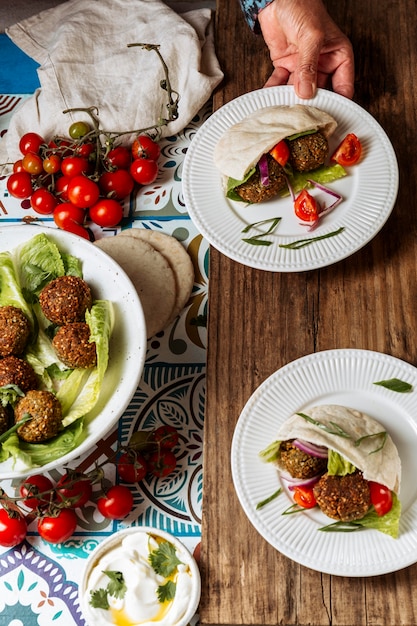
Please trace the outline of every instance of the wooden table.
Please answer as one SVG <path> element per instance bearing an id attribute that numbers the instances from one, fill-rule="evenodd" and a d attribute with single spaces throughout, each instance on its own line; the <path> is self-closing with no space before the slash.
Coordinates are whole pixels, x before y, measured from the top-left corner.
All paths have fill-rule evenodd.
<path id="1" fill-rule="evenodd" d="M 302 273 L 268 273 L 240 265 L 211 248 L 210 262 L 209 321 L 203 517 L 201 562 L 203 581 L 201 625 L 268 625 L 397 626 L 417 624 L 417 565 L 385 576 L 357 578 L 344 578 L 315 572 L 287 559 L 264 541 L 247 519 L 237 499 L 232 482 L 230 466 L 230 446 L 236 421 L 248 397 L 270 374 L 292 360 L 317 351 L 338 348 L 361 348 L 387 353 L 417 366 L 416 315 L 417 308 L 416 161 L 417 123 L 417 20 L 414 0 L 341 0 L 327 3 L 329 11 L 354 44 L 356 63 L 356 102 L 372 114 L 389 135 L 399 160 L 400 184 L 397 202 L 387 224 L 368 245 L 347 259 L 326 268 Z M 218 0 L 217 23 L 217 50 L 226 78 L 214 98 L 215 108 L 248 91 L 262 87 L 271 70 L 268 53 L 261 37 L 253 36 L 243 19 L 237 0 Z"/>

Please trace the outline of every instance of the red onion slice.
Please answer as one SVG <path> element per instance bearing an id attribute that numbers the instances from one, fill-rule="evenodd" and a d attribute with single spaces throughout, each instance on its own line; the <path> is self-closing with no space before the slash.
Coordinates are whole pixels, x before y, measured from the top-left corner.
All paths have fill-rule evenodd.
<path id="1" fill-rule="evenodd" d="M 259 165 L 260 179 L 262 186 L 267 187 L 268 187 L 270 183 L 269 178 L 269 174 L 268 163 L 266 154 L 263 154 L 260 159 L 258 165 Z"/>
<path id="2" fill-rule="evenodd" d="M 328 458 L 328 449 L 324 446 L 320 446 L 300 439 L 296 439 L 292 441 L 292 445 L 296 447 L 306 453 L 312 456 L 320 458 Z"/>

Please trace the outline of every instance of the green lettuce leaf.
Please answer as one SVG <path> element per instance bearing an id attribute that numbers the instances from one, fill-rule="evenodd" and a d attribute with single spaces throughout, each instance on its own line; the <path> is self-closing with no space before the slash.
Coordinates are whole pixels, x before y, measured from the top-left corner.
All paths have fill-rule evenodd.
<path id="1" fill-rule="evenodd" d="M 30 307 L 23 296 L 18 277 L 18 273 L 15 267 L 11 254 L 8 251 L 0 253 L 0 306 L 14 306 L 21 309 L 34 327 L 34 318 Z"/>
<path id="2" fill-rule="evenodd" d="M 327 470 L 329 475 L 335 475 L 342 476 L 356 472 L 356 467 L 348 461 L 341 456 L 340 454 L 333 450 L 329 449 L 328 452 L 328 459 Z"/>

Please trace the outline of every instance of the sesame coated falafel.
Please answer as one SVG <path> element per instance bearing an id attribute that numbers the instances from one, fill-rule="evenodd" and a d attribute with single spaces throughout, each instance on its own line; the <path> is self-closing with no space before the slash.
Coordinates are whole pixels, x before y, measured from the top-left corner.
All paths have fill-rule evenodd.
<path id="1" fill-rule="evenodd" d="M 90 341 L 90 329 L 87 323 L 83 322 L 75 322 L 60 327 L 53 340 L 52 343 L 58 357 L 67 367 L 74 368 L 91 368 L 95 366 L 97 362 L 96 349 L 95 343 Z"/>
<path id="2" fill-rule="evenodd" d="M 346 522 L 362 519 L 368 511 L 371 505 L 369 484 L 360 471 L 357 471 L 351 474 L 347 474 L 343 476 L 324 474 L 313 487 L 313 492 L 319 507 L 330 518 Z"/>
<path id="3" fill-rule="evenodd" d="M 287 140 L 290 151 L 289 162 L 297 172 L 306 172 L 314 170 L 323 165 L 327 157 L 329 150 L 327 139 L 321 132 L 318 131 L 311 134 L 303 135 L 291 140 Z"/>
<path id="4" fill-rule="evenodd" d="M 25 393 L 33 389 L 37 389 L 39 386 L 39 380 L 34 370 L 30 364 L 23 359 L 13 355 L 11 355 L 0 359 L 0 387 L 8 385 L 15 385 L 20 388 L 21 391 Z"/>
<path id="5" fill-rule="evenodd" d="M 39 303 L 43 313 L 48 320 L 55 324 L 60 326 L 65 324 L 84 320 L 86 310 L 91 308 L 92 304 L 92 296 L 90 288 L 86 281 L 81 278 L 76 276 L 66 275 L 54 279 L 47 284 L 42 290 L 39 296 Z"/>
<path id="6" fill-rule="evenodd" d="M 27 317 L 22 310 L 14 306 L 0 306 L 0 356 L 3 357 L 11 355 L 20 355 L 24 350 L 27 344 L 30 335 L 31 329 L 30 323 Z"/>
<path id="7" fill-rule="evenodd" d="M 58 434 L 62 425 L 62 410 L 60 402 L 52 392 L 41 390 L 31 390 L 22 398 L 17 403 L 14 410 L 16 424 L 28 414 L 33 418 L 25 423 L 17 429 L 17 433 L 20 438 L 27 442 L 34 443 L 40 443 L 52 438 Z"/>

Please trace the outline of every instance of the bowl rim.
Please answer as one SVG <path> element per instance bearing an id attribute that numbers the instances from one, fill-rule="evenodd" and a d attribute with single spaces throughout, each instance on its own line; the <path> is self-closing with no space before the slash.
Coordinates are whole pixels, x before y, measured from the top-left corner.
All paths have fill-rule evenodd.
<path id="1" fill-rule="evenodd" d="M 103 539 L 92 551 L 87 558 L 85 563 L 81 580 L 78 589 L 79 603 L 83 613 L 84 618 L 87 619 L 88 613 L 87 596 L 86 592 L 88 579 L 92 568 L 98 560 L 106 553 L 122 541 L 124 537 L 133 534 L 141 533 L 157 535 L 173 544 L 178 549 L 185 553 L 188 558 L 187 564 L 190 568 L 192 576 L 193 586 L 188 608 L 182 619 L 172 626 L 187 626 L 196 613 L 200 602 L 201 594 L 201 575 L 199 567 L 195 558 L 191 552 L 179 538 L 167 531 L 150 526 L 141 526 L 137 525 L 120 529 L 111 535 Z"/>

